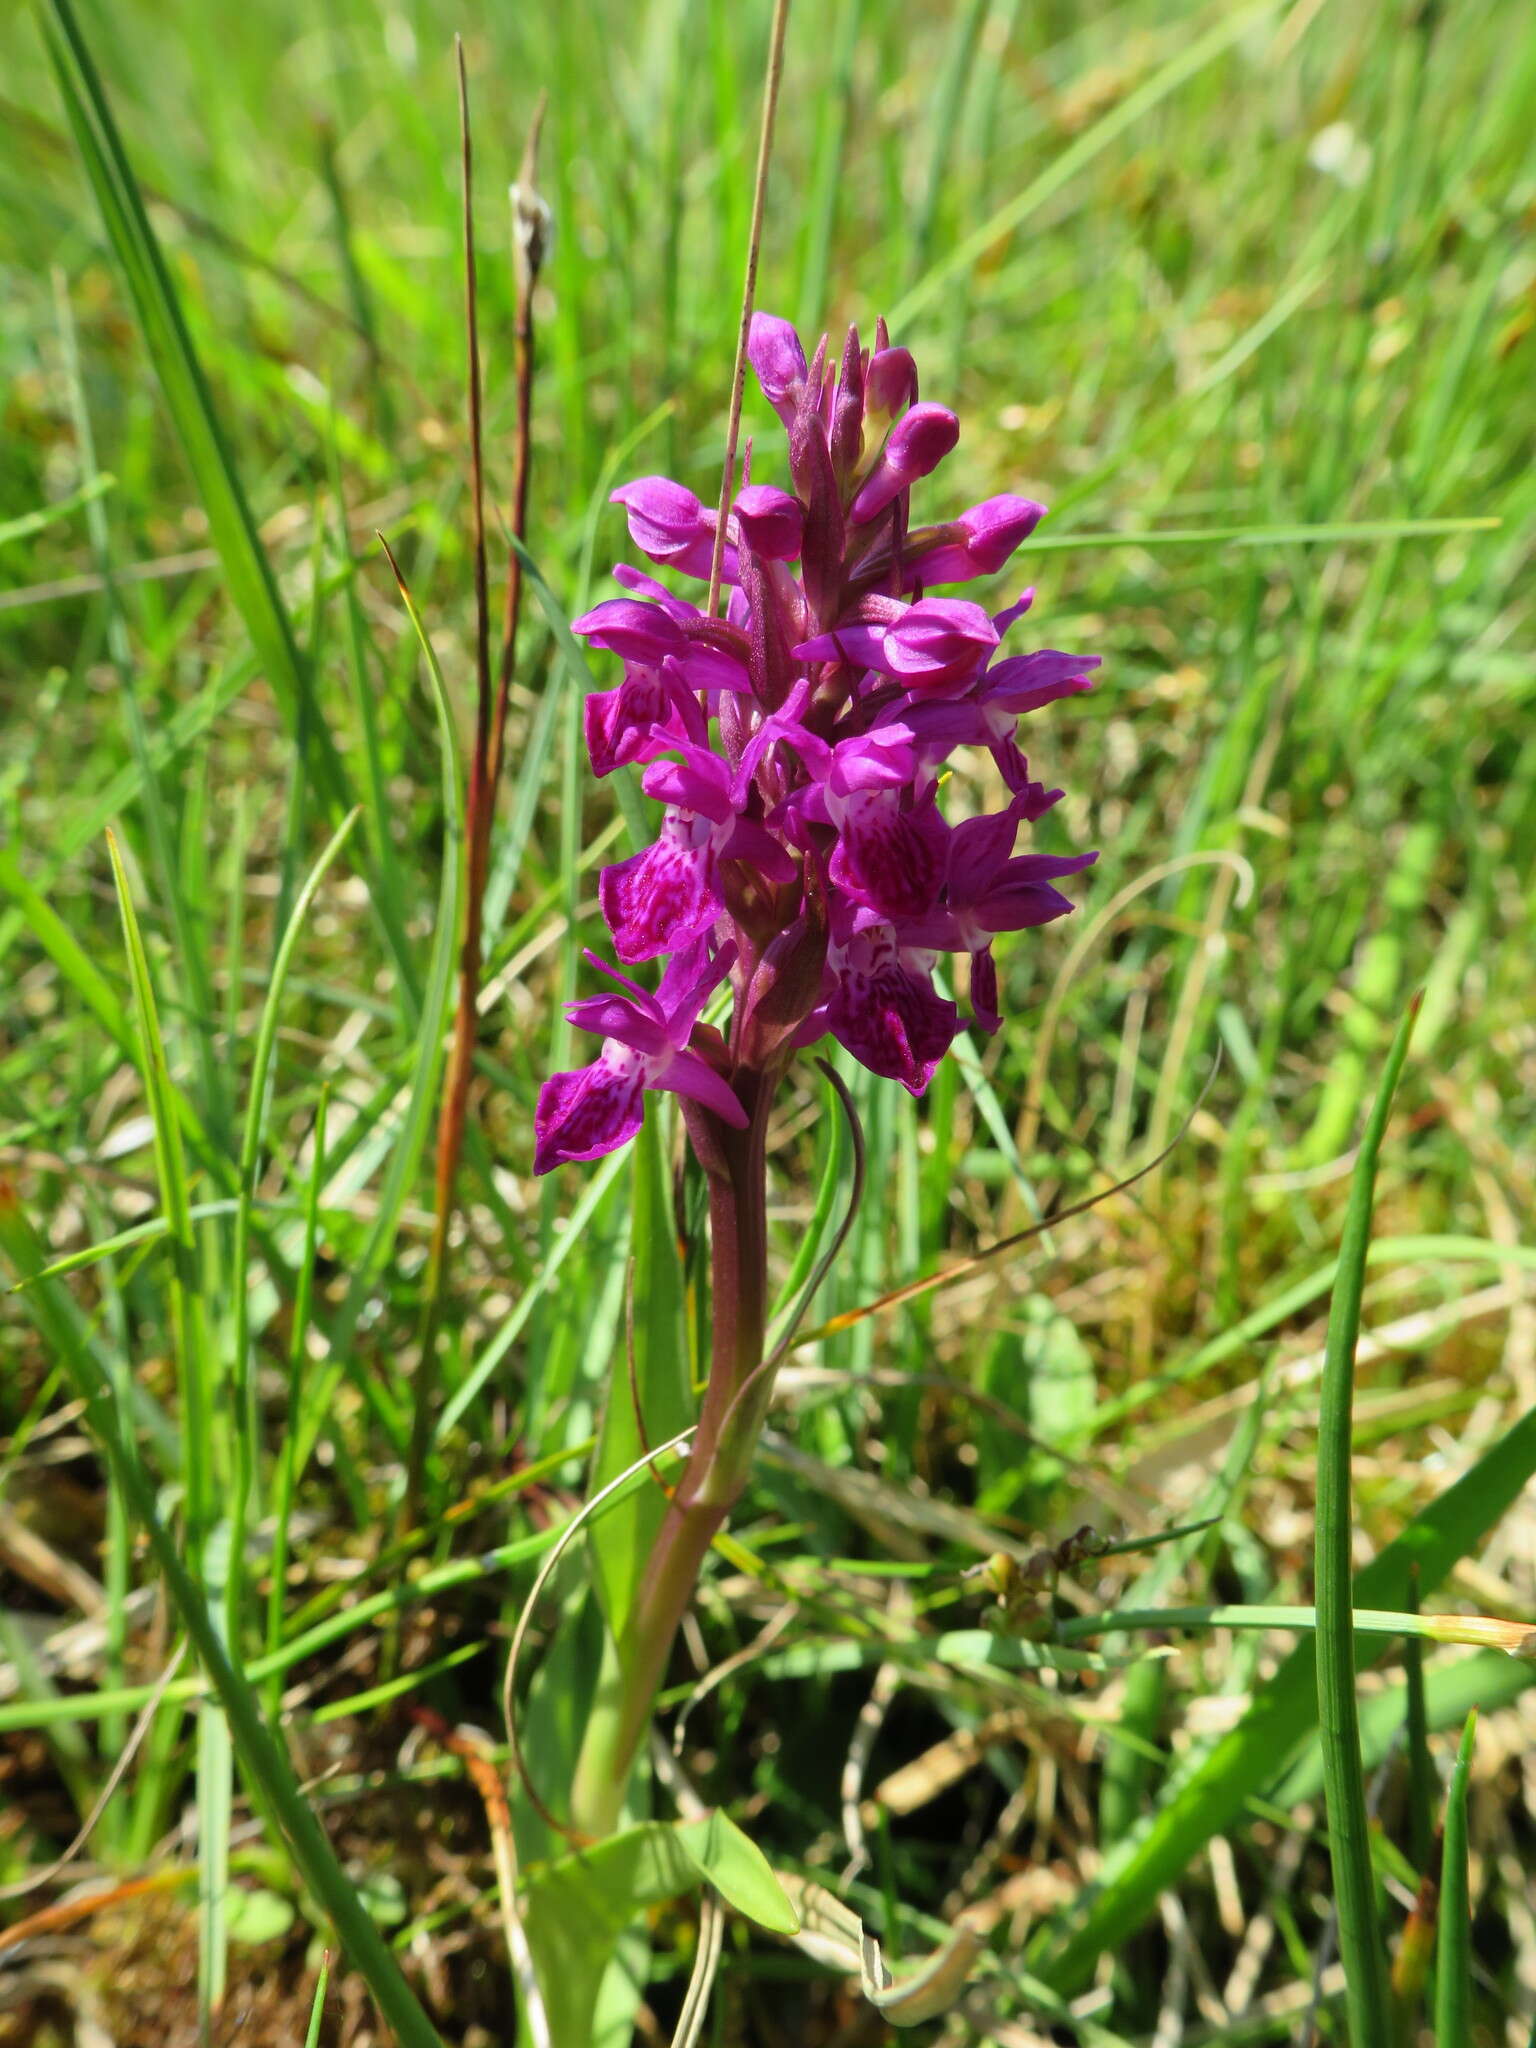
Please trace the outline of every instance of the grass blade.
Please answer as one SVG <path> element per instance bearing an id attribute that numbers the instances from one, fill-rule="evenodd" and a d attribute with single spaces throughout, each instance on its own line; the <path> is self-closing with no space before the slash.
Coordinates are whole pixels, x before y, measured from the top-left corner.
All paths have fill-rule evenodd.
<path id="1" fill-rule="evenodd" d="M 1398 1028 L 1355 1166 L 1330 1311 L 1319 1415 L 1315 1558 L 1319 1719 L 1340 1953 L 1345 1970 L 1350 2035 L 1360 2048 L 1389 2039 L 1391 2020 L 1385 1957 L 1377 1915 L 1365 1778 L 1361 1760 L 1356 1689 L 1351 1554 L 1353 1531 L 1351 1472 L 1354 1363 L 1359 1332 L 1378 1158 L 1418 1008 L 1415 1002 Z"/>
<path id="2" fill-rule="evenodd" d="M 1476 1708 L 1467 1719 L 1452 1776 L 1447 1802 L 1439 1911 L 1434 2012 L 1436 2048 L 1461 2048 L 1471 2040 L 1471 1949 L 1467 1815 L 1468 1790 L 1477 1719 Z"/>
<path id="3" fill-rule="evenodd" d="M 332 803 L 344 808 L 347 782 L 332 739 L 313 706 L 307 672 L 224 434 L 169 271 L 150 222 L 98 74 L 70 0 L 41 0 L 40 15 L 45 41 L 76 146 L 134 304 L 146 347 L 206 513 L 232 598 L 271 683 L 294 725 L 305 705 L 320 778 Z"/>
<path id="4" fill-rule="evenodd" d="M 244 1532 L 248 1515 L 259 1495 L 258 1447 L 262 1437 L 255 1376 L 250 1355 L 250 1288 L 248 1272 L 259 1160 L 282 997 L 300 933 L 319 887 L 358 821 L 360 809 L 351 810 L 316 861 L 299 892 L 278 945 L 257 1030 L 239 1160 L 239 1186 L 233 1236 L 233 1324 L 231 1346 L 231 1406 L 234 1422 L 235 1463 L 228 1596 L 229 1627 L 237 1634 L 243 1586 Z"/>

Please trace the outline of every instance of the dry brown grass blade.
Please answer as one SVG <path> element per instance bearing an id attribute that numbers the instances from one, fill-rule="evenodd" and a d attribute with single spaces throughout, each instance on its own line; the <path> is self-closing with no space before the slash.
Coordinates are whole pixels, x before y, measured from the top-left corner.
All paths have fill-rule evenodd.
<path id="1" fill-rule="evenodd" d="M 782 72 L 790 0 L 775 0 L 769 47 L 740 320 L 733 373 L 726 448 L 705 615 L 713 619 L 718 609 L 728 517 L 732 497 L 749 333 L 754 304 L 766 198 L 767 181 Z"/>

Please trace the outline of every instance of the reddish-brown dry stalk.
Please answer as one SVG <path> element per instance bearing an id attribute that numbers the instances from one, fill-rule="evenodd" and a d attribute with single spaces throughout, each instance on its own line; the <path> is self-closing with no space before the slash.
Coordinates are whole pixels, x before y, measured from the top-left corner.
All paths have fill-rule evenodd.
<path id="1" fill-rule="evenodd" d="M 473 156 L 463 41 L 455 38 L 459 93 L 467 348 L 467 383 L 475 621 L 476 719 L 466 798 L 464 915 L 454 1030 L 445 1073 L 436 1144 L 434 1222 L 429 1251 L 406 1477 L 395 1533 L 397 1541 L 410 1534 L 419 1519 L 423 1481 L 435 1414 L 438 1338 L 477 1036 L 484 894 L 488 877 L 490 838 L 503 756 L 506 709 L 515 660 L 522 568 L 515 548 L 511 549 L 498 686 L 492 695 L 478 312 L 472 188 Z M 521 239 L 517 276 L 516 353 L 516 427 L 511 532 L 521 542 L 526 534 L 532 385 L 534 361 L 532 296 L 542 252 L 541 232 Z M 532 187 L 545 100 L 541 96 L 529 134 L 521 175 L 530 215 L 535 211 Z"/>

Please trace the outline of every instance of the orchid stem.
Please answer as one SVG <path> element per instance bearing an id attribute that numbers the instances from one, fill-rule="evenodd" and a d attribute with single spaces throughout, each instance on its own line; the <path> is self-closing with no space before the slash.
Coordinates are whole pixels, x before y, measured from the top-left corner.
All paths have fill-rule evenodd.
<path id="1" fill-rule="evenodd" d="M 767 1311 L 766 1126 L 776 1075 L 746 1073 L 737 1077 L 751 1119 L 745 1131 L 729 1130 L 713 1117 L 689 1110 L 689 1128 L 708 1173 L 712 1271 L 710 1371 L 695 1439 L 655 1543 L 641 1587 L 610 1666 L 610 1684 L 594 1704 L 573 1785 L 572 1818 L 579 1829 L 600 1838 L 617 1825 L 633 1764 L 644 1740 L 678 1629 L 689 1607 L 711 1545 L 745 1486 L 772 1378 L 763 1365 Z"/>

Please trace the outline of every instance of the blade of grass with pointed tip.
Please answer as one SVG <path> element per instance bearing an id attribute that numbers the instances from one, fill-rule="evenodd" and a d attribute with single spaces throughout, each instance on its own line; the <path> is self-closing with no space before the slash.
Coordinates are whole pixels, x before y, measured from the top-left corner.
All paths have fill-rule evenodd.
<path id="1" fill-rule="evenodd" d="M 1415 1001 L 1398 1027 L 1355 1165 L 1329 1315 L 1318 1424 L 1315 1562 L 1318 1706 L 1339 1949 L 1344 1969 L 1351 2038 L 1361 2046 L 1390 2038 L 1391 2010 L 1384 1951 L 1378 1917 L 1366 1790 L 1358 1726 L 1351 1553 L 1354 1534 L 1351 1473 L 1354 1372 L 1379 1155 L 1418 1009 Z"/>
<path id="2" fill-rule="evenodd" d="M 306 769 L 312 773 L 333 816 L 352 806 L 348 774 L 332 733 L 315 700 L 312 679 L 260 536 L 174 285 L 71 0 L 38 0 L 39 22 L 76 147 L 134 306 L 147 352 L 203 506 L 229 592 L 291 729 L 308 735 Z M 402 981 L 411 987 L 414 968 L 391 918 L 381 917 L 380 927 Z M 392 901 L 387 889 L 370 888 L 370 901 Z M 374 820 L 377 831 L 387 829 L 382 815 Z"/>
<path id="3" fill-rule="evenodd" d="M 311 1169 L 305 1213 L 303 1246 L 298 1269 L 288 1365 L 287 1415 L 272 1501 L 273 1537 L 267 1605 L 266 1644 L 269 1657 L 278 1651 L 282 1641 L 289 1546 L 289 1530 L 294 1496 L 301 1473 L 297 1455 L 319 1232 L 320 1194 L 325 1182 L 329 1084 L 323 1082 L 316 1105 L 311 1151 Z M 281 1710 L 281 1678 L 274 1672 L 267 1701 L 269 1717 L 275 1722 Z"/>
<path id="4" fill-rule="evenodd" d="M 1447 1798 L 1439 1907 L 1434 2010 L 1436 2048 L 1462 2048 L 1471 2041 L 1471 1941 L 1467 1814 L 1469 1779 L 1478 1714 L 1474 1707 L 1465 1724 Z"/>
<path id="5" fill-rule="evenodd" d="M 330 1973 L 330 1954 L 328 1950 L 322 1954 L 304 2048 L 318 2048 L 322 2020 Z"/>
<path id="6" fill-rule="evenodd" d="M 117 839 L 108 833 L 108 849 L 121 917 L 135 1006 L 136 1055 L 152 1125 L 155 1172 L 169 1239 L 167 1291 L 181 1403 L 182 1478 L 185 1489 L 189 1551 L 197 1559 L 216 1513 L 218 1482 L 215 1414 L 217 1393 L 197 1295 L 195 1264 L 196 1247 L 175 1090 L 169 1074 L 149 965 Z"/>
<path id="7" fill-rule="evenodd" d="M 181 1478 L 185 1489 L 188 1554 L 211 1597 L 221 1596 L 228 1567 L 227 1524 L 215 1529 L 220 1483 L 227 1474 L 227 1429 L 219 1426 L 221 1388 L 209 1346 L 198 1284 L 198 1261 L 181 1135 L 146 951 L 117 841 L 109 832 L 108 848 L 119 904 L 133 990 L 141 1070 L 152 1122 L 155 1169 L 170 1239 L 166 1286 L 180 1391 Z M 204 1704 L 197 1715 L 196 1800 L 199 1849 L 197 1996 L 200 2024 L 206 2033 L 222 2002 L 227 1972 L 226 1892 L 233 1793 L 233 1755 L 228 1728 L 218 1707 Z M 223 1641 L 225 1626 L 222 1612 L 208 1624 Z"/>
<path id="8" fill-rule="evenodd" d="M 256 1377 L 250 1356 L 251 1234 L 261 1142 L 269 1104 L 269 1086 L 281 1002 L 300 933 L 324 877 L 349 838 L 362 812 L 356 806 L 343 820 L 315 862 L 300 889 L 278 943 L 257 1028 L 238 1166 L 239 1180 L 232 1249 L 233 1301 L 231 1352 L 231 1404 L 234 1446 L 234 1467 L 231 1512 L 232 1529 L 228 1581 L 228 1624 L 232 1639 L 238 1641 L 244 1582 L 244 1536 L 248 1515 L 261 1498 L 258 1460 L 261 1426 Z"/>
<path id="9" fill-rule="evenodd" d="M 316 1396 L 299 1445 L 299 1465 L 307 1461 L 348 1361 L 353 1338 L 369 1296 L 390 1253 L 430 1133 L 446 1051 L 446 1034 L 453 997 L 464 823 L 462 786 L 451 707 L 437 656 L 408 588 L 395 570 L 397 586 L 425 659 L 438 724 L 444 839 L 436 921 L 423 995 L 419 1038 L 402 1121 L 394 1140 L 374 1222 L 329 1335 L 334 1356 L 316 1382 Z M 381 1414 L 403 1456 L 405 1448 L 400 1421 Z"/>

